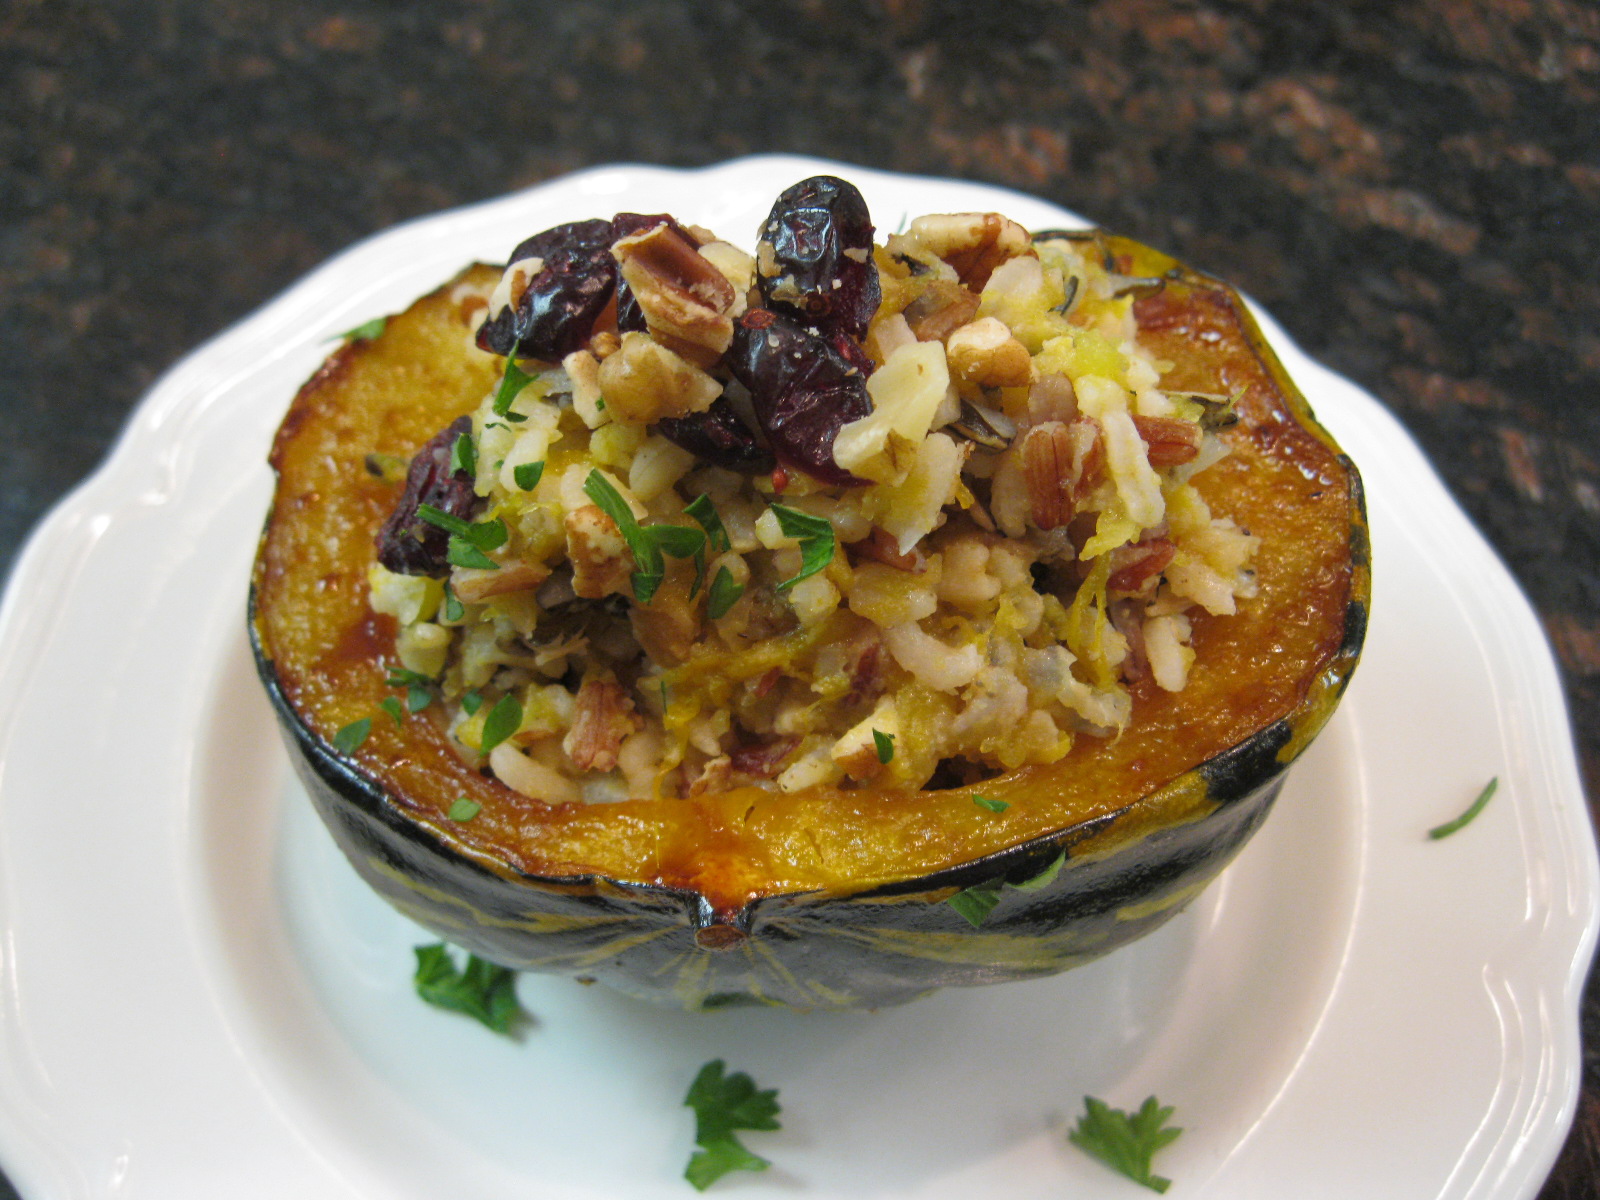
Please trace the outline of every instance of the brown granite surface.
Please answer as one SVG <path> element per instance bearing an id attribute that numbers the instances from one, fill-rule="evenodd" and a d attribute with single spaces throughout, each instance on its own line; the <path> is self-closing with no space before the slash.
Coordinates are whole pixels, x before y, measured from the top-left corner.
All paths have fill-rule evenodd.
<path id="1" fill-rule="evenodd" d="M 0 571 L 45 508 L 96 464 L 144 388 L 181 355 L 353 240 L 392 223 L 611 160 L 692 165 L 767 149 L 809 153 L 906 171 L 971 177 L 1033 191 L 1235 280 L 1273 312 L 1309 352 L 1377 394 L 1413 432 L 1537 607 L 1561 662 L 1591 800 L 1600 793 L 1600 48 L 1600 8 L 1573 0 L 1414 0 L 1410 3 L 1276 4 L 1258 0 L 1101 0 L 1091 3 L 780 2 L 512 3 L 508 0 L 283 5 L 266 0 L 4 1 L 0 23 Z M 1590 980 L 1583 1107 L 1543 1200 L 1600 1197 L 1600 984 Z"/>

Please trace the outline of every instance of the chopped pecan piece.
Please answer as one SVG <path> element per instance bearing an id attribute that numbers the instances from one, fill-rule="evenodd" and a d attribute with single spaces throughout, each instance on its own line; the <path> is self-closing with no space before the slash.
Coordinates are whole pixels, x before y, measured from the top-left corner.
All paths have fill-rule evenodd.
<path id="1" fill-rule="evenodd" d="M 572 588 L 577 597 L 599 599 L 613 593 L 627 593 L 630 589 L 633 562 L 632 553 L 616 524 L 597 505 L 587 505 L 567 513 L 564 520 L 568 559 L 572 566 Z"/>
<path id="2" fill-rule="evenodd" d="M 782 762 L 799 744 L 799 738 L 791 736 L 777 738 L 769 742 L 740 747 L 729 754 L 730 766 L 735 773 L 754 779 L 769 779 L 776 775 Z"/>
<path id="3" fill-rule="evenodd" d="M 616 766 L 618 752 L 624 739 L 641 725 L 633 710 L 633 703 L 621 685 L 608 675 L 593 673 L 585 676 L 574 700 L 573 723 L 562 743 L 563 750 L 578 770 L 610 771 Z"/>
<path id="4" fill-rule="evenodd" d="M 1155 582 L 1175 557 L 1177 547 L 1167 538 L 1158 536 L 1129 545 L 1120 546 L 1111 552 L 1111 571 L 1106 588 L 1110 594 L 1138 594 L 1153 588 Z"/>
<path id="5" fill-rule="evenodd" d="M 945 340 L 950 370 L 960 380 L 983 387 L 1018 387 L 1028 384 L 1031 374 L 1031 358 L 1027 349 L 1012 333 L 1008 326 L 994 317 L 984 317 L 956 328 Z"/>
<path id="6" fill-rule="evenodd" d="M 1098 424 L 1091 419 L 1081 418 L 1070 423 L 1051 421 L 1030 428 L 1020 442 L 1025 478 L 1033 522 L 1041 530 L 1055 529 L 1072 520 L 1078 501 L 1098 482 L 1103 463 Z"/>
<path id="7" fill-rule="evenodd" d="M 638 424 L 651 424 L 664 418 L 681 418 L 706 411 L 722 392 L 722 385 L 691 362 L 641 332 L 623 333 L 619 349 L 599 363 L 598 385 L 613 418 Z"/>
<path id="8" fill-rule="evenodd" d="M 1178 465 L 1191 461 L 1198 455 L 1203 433 L 1199 425 L 1179 418 L 1135 416 L 1131 419 L 1147 447 L 1147 454 L 1150 465 L 1157 468 Z"/>
<path id="9" fill-rule="evenodd" d="M 497 570 L 456 567 L 451 574 L 451 586 L 459 600 L 470 603 L 479 603 L 492 597 L 539 587 L 550 576 L 550 569 L 542 564 L 512 561 L 504 564 Z"/>
<path id="10" fill-rule="evenodd" d="M 950 265 L 965 286 L 980 293 L 995 268 L 1010 258 L 1033 253 L 1031 235 L 1023 226 L 996 213 L 928 214 L 913 220 L 908 232 L 919 243 Z"/>
<path id="11" fill-rule="evenodd" d="M 691 239 L 668 222 L 619 240 L 611 247 L 624 279 L 654 339 L 701 367 L 711 366 L 728 348 L 734 327 L 730 314 L 737 296 L 725 275 L 701 255 Z"/>
<path id="12" fill-rule="evenodd" d="M 903 314 L 914 336 L 920 341 L 943 341 L 955 330 L 968 323 L 976 316 L 980 303 L 980 296 L 954 281 L 943 279 L 936 279 L 929 282 L 919 297 L 906 307 Z"/>

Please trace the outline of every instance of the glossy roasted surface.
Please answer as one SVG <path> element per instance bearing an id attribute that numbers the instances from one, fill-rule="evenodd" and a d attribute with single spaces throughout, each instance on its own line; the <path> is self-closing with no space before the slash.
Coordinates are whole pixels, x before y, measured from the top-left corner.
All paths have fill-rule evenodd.
<path id="1" fill-rule="evenodd" d="M 129 0 L 116 6 L 12 0 L 0 23 L 0 554 L 8 558 L 45 507 L 95 465 L 135 400 L 163 368 L 345 245 L 394 221 L 508 191 L 587 164 L 623 160 L 693 164 L 766 149 L 805 152 L 921 173 L 966 175 L 1038 193 L 1231 279 L 1268 307 L 1310 353 L 1377 394 L 1402 418 L 1529 593 L 1561 660 L 1592 801 L 1600 784 L 1600 374 L 1596 262 L 1600 257 L 1600 12 L 1576 1 L 1419 0 L 1399 5 L 1276 5 L 1220 0 L 971 6 L 952 3 L 518 4 L 497 0 L 410 6 Z M 1590 985 L 1586 1089 L 1575 1132 L 1541 1200 L 1600 1197 L 1600 986 Z"/>

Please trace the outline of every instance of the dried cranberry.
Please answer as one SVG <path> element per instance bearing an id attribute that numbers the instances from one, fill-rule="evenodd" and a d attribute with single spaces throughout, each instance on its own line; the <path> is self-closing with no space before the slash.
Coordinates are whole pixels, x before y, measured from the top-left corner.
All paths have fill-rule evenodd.
<path id="1" fill-rule="evenodd" d="M 618 269 L 610 249 L 617 236 L 611 222 L 597 219 L 555 226 L 522 242 L 511 254 L 510 264 L 530 258 L 540 258 L 543 264 L 516 302 L 491 315 L 480 328 L 477 340 L 481 349 L 502 355 L 515 351 L 520 355 L 553 363 L 585 345 L 614 292 Z"/>
<path id="2" fill-rule="evenodd" d="M 866 483 L 834 462 L 832 446 L 843 425 L 871 414 L 872 404 L 866 389 L 866 372 L 829 338 L 771 310 L 755 309 L 746 313 L 736 325 L 726 362 L 733 375 L 750 391 L 756 415 L 778 460 L 824 482 L 842 486 L 857 486 Z"/>
<path id="3" fill-rule="evenodd" d="M 739 416 L 736 408 L 725 394 L 718 397 L 706 411 L 681 418 L 664 418 L 654 426 L 663 436 L 707 463 L 744 474 L 765 474 L 774 468 L 774 459 Z"/>
<path id="4" fill-rule="evenodd" d="M 465 471 L 449 471 L 452 448 L 458 436 L 471 430 L 471 418 L 462 416 L 420 448 L 409 467 L 404 488 L 396 506 L 376 537 L 378 562 L 393 573 L 443 578 L 451 570 L 446 559 L 449 533 L 417 516 L 420 504 L 426 504 L 464 520 L 469 519 L 475 498 L 472 475 Z"/>
<path id="5" fill-rule="evenodd" d="M 814 176 L 792 186 L 781 194 L 758 233 L 759 242 L 769 244 L 776 270 L 770 276 L 762 272 L 758 281 L 765 306 L 782 306 L 823 331 L 840 330 L 862 339 L 881 300 L 881 285 L 872 255 L 874 230 L 864 198 L 852 184 L 832 176 Z M 758 263 L 767 257 L 758 246 Z"/>

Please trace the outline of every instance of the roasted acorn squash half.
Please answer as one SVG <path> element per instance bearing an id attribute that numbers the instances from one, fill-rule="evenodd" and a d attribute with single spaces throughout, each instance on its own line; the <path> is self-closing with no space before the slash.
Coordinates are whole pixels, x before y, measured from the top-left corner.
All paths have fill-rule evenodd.
<path id="1" fill-rule="evenodd" d="M 1369 591 L 1367 530 L 1358 472 L 1319 425 L 1233 290 L 1142 245 L 1106 235 L 1101 243 L 1121 274 L 1147 280 L 1134 311 L 1158 358 L 1172 364 L 1162 386 L 1238 396 L 1229 455 L 1196 483 L 1261 540 L 1258 593 L 1231 618 L 1195 620 L 1196 665 L 1182 692 L 1135 685 L 1133 723 L 1115 739 L 1081 738 L 1067 758 L 964 787 L 912 792 L 815 788 L 787 794 L 746 788 L 685 799 L 549 806 L 527 798 L 461 761 L 436 720 L 382 716 L 396 627 L 367 604 L 375 535 L 399 489 L 367 468 L 370 452 L 406 457 L 483 397 L 499 373 L 499 359 L 472 350 L 467 320 L 446 286 L 390 320 L 380 337 L 346 343 L 297 394 L 270 453 L 279 481 L 255 567 L 249 618 L 255 657 L 298 772 L 319 812 L 359 874 L 396 908 L 455 943 L 502 965 L 602 981 L 630 995 L 692 1008 L 743 1001 L 811 1008 L 871 1007 L 901 1002 L 936 988 L 1044 976 L 1097 957 L 1161 925 L 1219 873 L 1269 812 L 1289 766 L 1327 721 L 1361 653 Z M 370 736 L 349 753 L 334 748 L 337 730 L 371 716 Z M 951 898 L 971 888 L 994 906 L 974 923 Z M 464 824 L 446 815 L 460 797 L 482 807 Z M 1009 806 L 998 813 L 974 804 L 974 792 Z M 476 266 L 462 278 L 480 282 L 496 273 Z"/>

